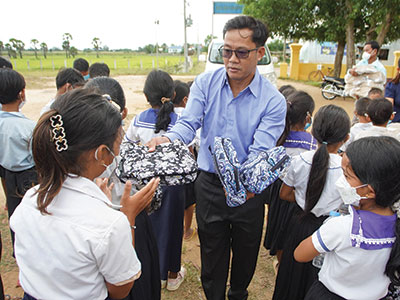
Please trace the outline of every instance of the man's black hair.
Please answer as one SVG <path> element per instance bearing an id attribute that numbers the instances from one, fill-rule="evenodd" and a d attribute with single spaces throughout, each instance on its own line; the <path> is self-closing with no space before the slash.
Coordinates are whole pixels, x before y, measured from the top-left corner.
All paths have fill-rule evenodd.
<path id="1" fill-rule="evenodd" d="M 5 58 L 0 56 L 0 68 L 6 68 L 13 69 L 13 67 L 10 61 Z"/>
<path id="2" fill-rule="evenodd" d="M 380 47 L 377 41 L 369 41 L 364 44 L 366 45 L 370 45 L 373 50 L 376 49 L 378 54 Z"/>
<path id="3" fill-rule="evenodd" d="M 364 115 L 368 113 L 367 109 L 369 104 L 370 104 L 372 100 L 370 98 L 366 97 L 359 98 L 361 99 L 356 100 L 355 105 L 355 110 L 357 114 L 357 115 L 362 116 L 366 116 Z"/>
<path id="4" fill-rule="evenodd" d="M 258 47 L 264 46 L 266 41 L 268 37 L 268 31 L 264 23 L 252 17 L 248 16 L 238 16 L 229 20 L 225 25 L 223 31 L 223 38 L 225 38 L 226 32 L 231 30 L 248 28 L 253 32 L 252 36 L 252 40 L 256 45 Z"/>
<path id="5" fill-rule="evenodd" d="M 63 68 L 65 69 L 61 69 L 57 75 L 56 80 L 56 84 L 57 90 L 61 88 L 63 86 L 68 83 L 72 85 L 73 87 L 81 85 L 84 85 L 85 81 L 81 73 L 77 70 L 73 68 Z"/>
<path id="6" fill-rule="evenodd" d="M 89 68 L 89 64 L 88 61 L 83 58 L 77 58 L 73 63 L 73 68 L 74 68 L 81 72 L 88 72 Z"/>
<path id="7" fill-rule="evenodd" d="M 110 70 L 107 64 L 103 63 L 93 63 L 89 68 L 89 75 L 91 79 L 98 77 L 103 77 L 101 76 L 109 77 L 110 73 Z"/>

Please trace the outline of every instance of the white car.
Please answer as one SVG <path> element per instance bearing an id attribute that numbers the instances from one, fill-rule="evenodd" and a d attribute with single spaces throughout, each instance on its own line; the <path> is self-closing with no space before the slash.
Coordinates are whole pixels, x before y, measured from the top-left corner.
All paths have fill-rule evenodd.
<path id="1" fill-rule="evenodd" d="M 213 40 L 209 47 L 207 59 L 206 64 L 205 71 L 210 71 L 218 69 L 224 65 L 223 59 L 218 50 L 223 44 L 223 41 L 219 41 Z M 259 73 L 267 79 L 276 86 L 277 84 L 277 77 L 275 73 L 273 63 L 271 57 L 270 52 L 267 45 L 265 45 L 265 49 L 266 49 L 264 57 L 259 61 L 257 66 Z"/>

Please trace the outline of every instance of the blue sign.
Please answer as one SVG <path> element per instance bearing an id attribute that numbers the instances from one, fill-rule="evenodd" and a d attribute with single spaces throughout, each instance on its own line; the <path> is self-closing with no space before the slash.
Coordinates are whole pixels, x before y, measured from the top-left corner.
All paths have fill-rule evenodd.
<path id="1" fill-rule="evenodd" d="M 337 49 L 337 43 L 329 42 L 323 42 L 319 44 L 321 45 L 321 54 L 330 55 L 336 55 Z M 344 55 L 346 55 L 346 52 L 347 48 L 345 45 Z"/>
<path id="2" fill-rule="evenodd" d="M 213 13 L 216 14 L 242 14 L 244 6 L 244 5 L 236 3 L 237 2 L 213 2 Z"/>

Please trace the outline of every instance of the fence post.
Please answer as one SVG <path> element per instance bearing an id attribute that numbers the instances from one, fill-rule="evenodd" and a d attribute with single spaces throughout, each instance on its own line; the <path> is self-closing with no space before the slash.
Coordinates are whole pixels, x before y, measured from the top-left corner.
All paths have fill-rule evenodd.
<path id="1" fill-rule="evenodd" d="M 116 59 L 115 61 L 114 59 L 114 69 L 117 69 Z"/>
<path id="2" fill-rule="evenodd" d="M 169 60 L 165 59 L 165 66 L 168 66 L 168 61 Z"/>
<path id="3" fill-rule="evenodd" d="M 130 60 L 128 58 L 128 69 L 131 69 Z"/>
<path id="4" fill-rule="evenodd" d="M 141 59 L 140 62 L 140 69 L 143 69 L 143 63 Z"/>
<path id="5" fill-rule="evenodd" d="M 41 58 L 40 61 L 40 69 L 43 70 L 43 66 Z"/>
<path id="6" fill-rule="evenodd" d="M 64 65 L 66 69 L 67 67 L 67 60 L 64 60 Z"/>
<path id="7" fill-rule="evenodd" d="M 155 63 L 153 58 L 152 63 L 152 67 L 154 70 L 155 67 Z"/>
<path id="8" fill-rule="evenodd" d="M 299 78 L 299 74 L 300 66 L 299 58 L 300 50 L 302 46 L 301 44 L 291 44 L 290 46 L 291 50 L 290 67 L 290 78 L 296 80 L 300 79 Z"/>
<path id="9" fill-rule="evenodd" d="M 27 67 L 29 71 L 30 69 L 30 64 L 28 59 L 27 61 Z"/>
<path id="10" fill-rule="evenodd" d="M 52 69 L 54 72 L 55 69 L 54 60 L 52 58 Z"/>

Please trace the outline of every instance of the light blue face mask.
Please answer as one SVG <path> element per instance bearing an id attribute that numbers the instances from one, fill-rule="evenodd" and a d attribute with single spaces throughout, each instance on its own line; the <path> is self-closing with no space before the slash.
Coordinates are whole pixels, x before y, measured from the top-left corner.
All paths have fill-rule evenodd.
<path id="1" fill-rule="evenodd" d="M 88 75 L 83 76 L 85 81 L 88 81 L 90 77 L 89 73 Z"/>
<path id="2" fill-rule="evenodd" d="M 310 121 L 308 124 L 307 122 L 304 128 L 304 130 L 306 130 L 310 128 L 312 124 L 312 118 L 311 116 Z"/>

